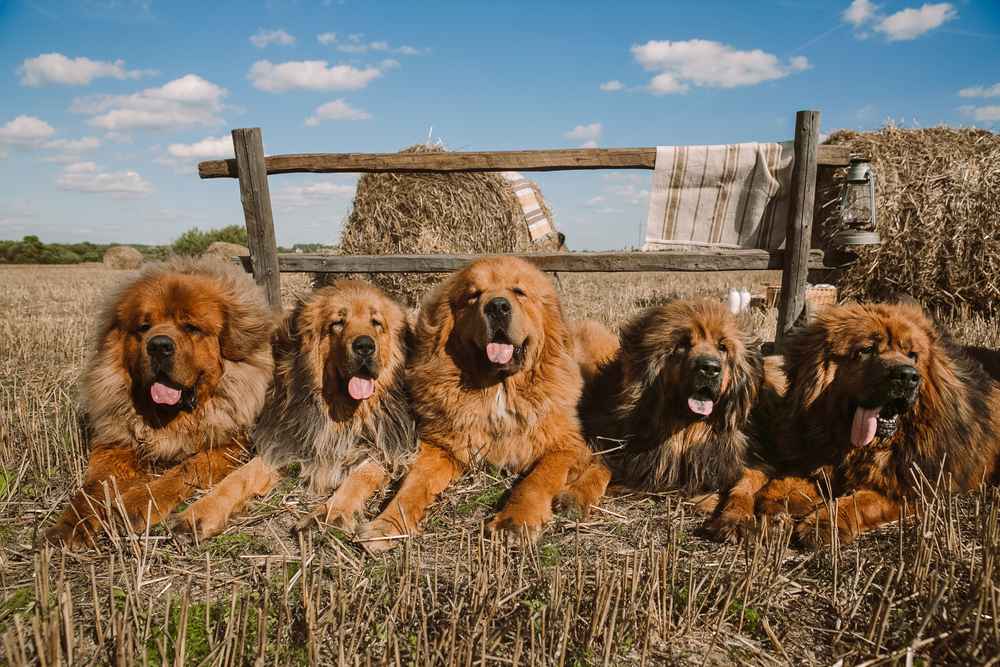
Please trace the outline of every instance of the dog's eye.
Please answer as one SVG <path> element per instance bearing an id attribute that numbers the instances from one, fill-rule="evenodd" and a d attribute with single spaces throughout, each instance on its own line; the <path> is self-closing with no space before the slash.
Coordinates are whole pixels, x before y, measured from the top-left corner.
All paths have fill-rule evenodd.
<path id="1" fill-rule="evenodd" d="M 525 297 L 526 295 L 525 291 L 522 288 L 518 287 L 514 287 L 511 291 L 516 295 L 520 297 Z"/>
<path id="2" fill-rule="evenodd" d="M 197 326 L 191 323 L 185 323 L 183 326 L 183 330 L 189 334 L 201 334 L 201 329 Z"/>
<path id="3" fill-rule="evenodd" d="M 481 291 L 475 291 L 467 295 L 467 302 L 471 304 L 477 302 L 481 295 Z"/>
<path id="4" fill-rule="evenodd" d="M 686 353 L 690 346 L 690 342 L 685 340 L 678 343 L 672 352 L 675 354 L 682 354 Z"/>
<path id="5" fill-rule="evenodd" d="M 919 354 L 915 351 L 911 351 L 907 354 L 909 358 L 914 361 L 918 361 L 919 357 Z"/>
<path id="6" fill-rule="evenodd" d="M 344 319 L 339 319 L 330 323 L 328 329 L 328 333 L 331 334 L 335 333 L 342 329 L 346 323 Z"/>
<path id="7" fill-rule="evenodd" d="M 141 334 L 147 332 L 151 329 L 151 325 L 148 323 L 142 323 L 136 328 L 136 332 Z"/>
<path id="8" fill-rule="evenodd" d="M 378 330 L 382 330 L 383 326 L 382 322 L 377 319 L 372 318 L 371 322 L 372 326 Z"/>
<path id="9" fill-rule="evenodd" d="M 728 351 L 728 347 L 726 343 L 724 342 L 719 342 L 717 346 L 718 350 L 723 353 L 725 353 Z"/>

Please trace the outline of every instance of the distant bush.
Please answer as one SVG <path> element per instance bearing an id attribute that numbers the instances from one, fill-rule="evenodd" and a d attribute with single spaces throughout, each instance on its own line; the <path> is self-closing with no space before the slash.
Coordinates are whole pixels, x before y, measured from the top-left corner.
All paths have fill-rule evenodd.
<path id="1" fill-rule="evenodd" d="M 105 252 L 112 244 L 96 244 L 88 242 L 69 244 L 48 244 L 41 241 L 36 235 L 24 236 L 20 241 L 12 240 L 0 240 L 0 264 L 75 264 L 85 262 L 101 262 Z M 162 246 L 151 246 L 135 245 L 134 248 L 140 251 L 147 260 L 163 260 L 169 253 L 169 248 Z"/>
<path id="2" fill-rule="evenodd" d="M 179 255 L 197 256 L 205 252 L 212 243 L 219 241 L 247 246 L 248 240 L 246 229 L 242 226 L 236 225 L 232 225 L 222 228 L 203 231 L 197 228 L 193 228 L 185 232 L 175 240 L 172 246 L 173 252 Z"/>

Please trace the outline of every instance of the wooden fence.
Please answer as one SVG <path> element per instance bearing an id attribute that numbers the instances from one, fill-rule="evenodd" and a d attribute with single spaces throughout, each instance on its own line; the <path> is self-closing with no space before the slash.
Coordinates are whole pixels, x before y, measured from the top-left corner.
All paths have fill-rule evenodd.
<path id="1" fill-rule="evenodd" d="M 385 272 L 440 272 L 453 270 L 475 258 L 467 255 L 407 255 L 373 256 L 278 254 L 267 175 L 295 173 L 327 173 L 555 171 L 609 169 L 654 169 L 656 147 L 479 152 L 264 155 L 260 128 L 233 129 L 235 159 L 199 163 L 200 178 L 238 178 L 249 239 L 250 257 L 243 260 L 274 306 L 280 307 L 279 272 L 356 273 Z M 796 116 L 794 144 L 795 159 L 791 181 L 791 198 L 786 226 L 786 250 L 711 249 L 658 252 L 537 253 L 520 255 L 547 271 L 574 272 L 782 270 L 782 295 L 779 304 L 778 341 L 786 333 L 805 308 L 805 288 L 809 269 L 822 268 L 822 252 L 810 250 L 817 169 L 848 166 L 850 155 L 847 147 L 818 145 L 819 111 L 799 111 Z"/>

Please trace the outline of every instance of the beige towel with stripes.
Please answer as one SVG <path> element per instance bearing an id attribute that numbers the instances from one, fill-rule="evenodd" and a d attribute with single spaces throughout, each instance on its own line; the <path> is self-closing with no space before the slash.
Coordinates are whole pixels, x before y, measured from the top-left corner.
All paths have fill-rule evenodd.
<path id="1" fill-rule="evenodd" d="M 554 223 L 546 215 L 538 199 L 532 184 L 518 172 L 501 172 L 501 176 L 506 180 L 514 193 L 524 214 L 531 242 L 537 244 L 556 234 Z"/>
<path id="2" fill-rule="evenodd" d="M 751 143 L 705 146 L 658 146 L 649 202 L 644 251 L 705 247 L 777 249 L 784 245 L 793 155 L 793 142 L 778 143 Z"/>

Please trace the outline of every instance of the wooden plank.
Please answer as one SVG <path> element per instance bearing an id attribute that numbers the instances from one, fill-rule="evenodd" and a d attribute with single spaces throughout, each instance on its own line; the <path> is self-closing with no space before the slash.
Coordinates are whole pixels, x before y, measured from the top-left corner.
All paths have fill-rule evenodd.
<path id="1" fill-rule="evenodd" d="M 702 250 L 687 252 L 615 252 L 539 253 L 514 255 L 530 261 L 545 271 L 573 272 L 623 272 L 755 270 L 781 269 L 784 262 L 784 251 L 742 250 Z M 457 270 L 481 255 L 328 255 L 289 253 L 278 255 L 278 264 L 282 272 L 349 273 L 448 272 Z M 822 268 L 822 251 L 815 251 L 808 258 L 810 268 Z M 240 258 L 247 270 L 251 267 L 249 256 Z"/>
<path id="2" fill-rule="evenodd" d="M 260 128 L 233 129 L 232 134 L 242 203 L 247 227 L 251 266 L 256 283 L 264 287 L 268 303 L 276 309 L 281 309 L 279 265 L 266 167 L 264 159 L 261 132 Z"/>
<path id="3" fill-rule="evenodd" d="M 776 341 L 779 351 L 785 336 L 804 313 L 806 305 L 805 295 L 808 273 L 816 183 L 816 166 L 820 119 L 819 111 L 799 111 L 796 115 L 795 144 L 795 159 L 791 180 L 790 203 L 786 231 L 786 250 L 782 278 L 782 292 L 779 307 Z"/>
<path id="4" fill-rule="evenodd" d="M 479 152 L 300 154 L 266 156 L 265 163 L 268 174 L 303 173 L 319 173 L 446 172 L 547 171 L 608 169 L 654 169 L 656 147 L 639 148 L 569 149 Z M 236 178 L 238 173 L 235 160 L 216 160 L 199 163 L 200 178 Z M 845 166 L 849 164 L 850 150 L 845 146 L 819 146 L 816 164 L 827 166 Z"/>

